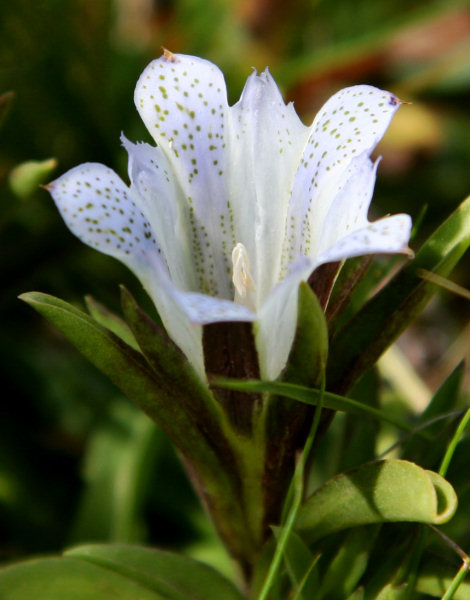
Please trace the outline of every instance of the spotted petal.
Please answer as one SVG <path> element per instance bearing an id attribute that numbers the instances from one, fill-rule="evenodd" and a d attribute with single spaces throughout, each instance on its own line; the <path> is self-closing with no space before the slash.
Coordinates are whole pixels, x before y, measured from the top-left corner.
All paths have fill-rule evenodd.
<path id="1" fill-rule="evenodd" d="M 123 262 L 141 278 L 145 278 L 156 262 L 161 262 L 160 250 L 146 217 L 128 188 L 112 170 L 103 165 L 95 163 L 87 163 L 71 170 L 50 184 L 48 188 L 64 220 L 72 232 L 85 243 L 102 252 L 113 256 Z"/>
<path id="2" fill-rule="evenodd" d="M 139 113 L 158 146 L 122 141 L 129 154 L 130 189 L 108 168 L 90 163 L 74 169 L 52 184 L 50 190 L 69 228 L 87 244 L 121 260 L 135 272 L 153 299 L 169 334 L 193 363 L 200 375 L 204 378 L 201 333 L 201 325 L 218 321 L 254 321 L 262 375 L 274 379 L 284 366 L 295 332 L 298 284 L 320 264 L 366 253 L 406 251 L 411 222 L 405 214 L 368 223 L 367 213 L 374 186 L 376 169 L 369 157 L 400 103 L 394 95 L 368 86 L 358 86 L 342 90 L 327 102 L 309 129 L 300 122 L 291 104 L 286 106 L 270 73 L 251 74 L 238 104 L 229 108 L 222 72 L 212 64 L 199 58 L 166 53 L 147 67 L 136 85 L 135 100 Z M 232 269 L 232 250 L 237 252 Z"/>
<path id="3" fill-rule="evenodd" d="M 188 290 L 195 289 L 195 268 L 190 245 L 188 210 L 167 158 L 160 148 L 144 143 L 133 144 L 122 135 L 122 142 L 129 155 L 129 163 L 128 167 L 131 189 L 145 212 L 152 230 L 158 242 L 165 259 L 171 279 L 179 289 Z"/>
<path id="4" fill-rule="evenodd" d="M 193 325 L 184 311 L 174 300 L 173 293 L 176 287 L 171 280 L 163 257 L 147 218 L 144 214 L 145 207 L 141 198 L 133 193 L 112 170 L 100 164 L 87 163 L 69 171 L 64 175 L 49 185 L 49 190 L 63 218 L 70 230 L 86 244 L 121 261 L 133 271 L 154 301 L 164 324 L 174 340 L 190 359 L 203 379 L 204 373 L 202 353 L 201 330 Z"/>
<path id="5" fill-rule="evenodd" d="M 367 85 L 361 85 L 343 89 L 328 100 L 316 117 L 310 129 L 310 136 L 304 150 L 294 184 L 287 222 L 284 260 L 286 265 L 300 253 L 309 256 L 314 256 L 318 249 L 318 245 L 327 214 L 335 197 L 335 192 L 340 190 L 345 171 L 356 156 L 369 155 L 382 137 L 399 105 L 400 101 L 392 94 Z"/>
<path id="6" fill-rule="evenodd" d="M 411 254 L 408 244 L 411 231 L 411 218 L 405 214 L 398 214 L 368 224 L 368 225 L 355 231 L 349 235 L 341 239 L 333 246 L 318 256 L 317 260 L 318 264 L 341 260 L 347 258 L 369 254 L 390 253 L 400 253 Z"/>
<path id="7" fill-rule="evenodd" d="M 150 63 L 141 76 L 135 89 L 135 102 L 140 115 L 152 136 L 167 156 L 185 199 L 189 216 L 189 234 L 199 291 L 213 296 L 230 297 L 232 291 L 229 274 L 231 265 L 230 254 L 236 242 L 233 231 L 233 208 L 229 200 L 225 173 L 227 168 L 226 139 L 228 108 L 224 78 L 220 70 L 210 62 L 194 57 L 165 53 L 162 57 Z"/>

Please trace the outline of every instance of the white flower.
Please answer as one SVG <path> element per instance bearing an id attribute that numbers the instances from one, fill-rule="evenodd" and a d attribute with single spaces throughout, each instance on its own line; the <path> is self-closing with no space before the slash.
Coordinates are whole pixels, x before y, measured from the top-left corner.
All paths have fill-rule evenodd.
<path id="1" fill-rule="evenodd" d="M 325 104 L 310 127 L 303 126 L 291 104 L 285 104 L 269 72 L 250 74 L 239 102 L 229 107 L 223 75 L 215 65 L 201 58 L 167 53 L 147 66 L 135 87 L 135 105 L 157 146 L 122 139 L 129 156 L 130 188 L 112 170 L 100 164 L 86 163 L 71 170 L 50 185 L 51 193 L 69 229 L 85 243 L 122 261 L 136 274 L 152 298 L 168 332 L 204 379 L 201 325 L 222 321 L 253 321 L 262 378 L 274 379 L 285 365 L 295 332 L 298 286 L 319 264 L 371 253 L 407 252 L 411 223 L 408 215 L 394 215 L 369 224 L 366 216 L 373 191 L 377 163 L 370 161 L 370 154 L 383 135 L 400 103 L 392 93 L 364 85 L 342 89 Z"/>

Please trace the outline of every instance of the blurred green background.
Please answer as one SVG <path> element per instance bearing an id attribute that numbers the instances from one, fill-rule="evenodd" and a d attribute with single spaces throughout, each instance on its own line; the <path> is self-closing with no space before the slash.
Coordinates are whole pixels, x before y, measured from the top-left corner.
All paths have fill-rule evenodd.
<path id="1" fill-rule="evenodd" d="M 119 311 L 118 283 L 123 282 L 137 295 L 141 286 L 119 263 L 82 245 L 67 230 L 47 193 L 38 187 L 18 189 L 14 168 L 26 161 L 55 158 L 58 164 L 49 179 L 84 161 L 104 162 L 126 177 L 126 155 L 118 140 L 122 131 L 132 140 L 149 139 L 131 101 L 134 85 L 145 64 L 161 54 L 161 47 L 210 59 L 225 71 L 231 101 L 235 102 L 251 69 L 269 67 L 287 99 L 292 101 L 307 124 L 331 93 L 349 84 L 368 83 L 389 89 L 411 104 L 401 108 L 378 152 L 382 155 L 372 217 L 403 211 L 417 217 L 428 206 L 414 248 L 470 193 L 470 6 L 465 1 L 353 0 L 99 0 L 20 0 L 0 3 L 0 94 L 12 91 L 1 99 L 0 160 L 0 313 L 0 370 L 2 389 L 0 409 L 0 560 L 15 559 L 26 554 L 58 550 L 67 544 L 95 540 L 136 541 L 185 550 L 210 559 L 215 542 L 180 465 L 165 437 L 99 374 L 58 333 L 16 297 L 24 291 L 41 290 L 82 306 L 85 293 Z M 444 291 L 403 339 L 402 348 L 421 385 L 434 389 L 469 350 L 469 302 Z M 470 285 L 469 259 L 453 275 L 462 285 Z M 391 384 L 401 376 L 392 370 Z"/>

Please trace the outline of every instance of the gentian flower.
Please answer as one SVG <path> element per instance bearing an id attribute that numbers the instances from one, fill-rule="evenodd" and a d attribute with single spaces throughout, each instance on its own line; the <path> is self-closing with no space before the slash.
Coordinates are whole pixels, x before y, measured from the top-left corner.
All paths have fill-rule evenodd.
<path id="1" fill-rule="evenodd" d="M 69 229 L 87 244 L 122 261 L 135 273 L 153 300 L 168 334 L 187 356 L 201 377 L 205 378 L 201 325 L 225 321 L 252 321 L 262 378 L 276 379 L 286 363 L 296 327 L 298 285 L 321 264 L 366 254 L 407 252 L 411 225 L 409 215 L 395 215 L 370 223 L 367 214 L 374 187 L 377 165 L 369 157 L 401 103 L 394 94 L 365 85 L 344 88 L 327 101 L 309 128 L 300 121 L 291 103 L 286 105 L 269 71 L 250 74 L 238 103 L 229 107 L 223 75 L 217 67 L 204 59 L 166 52 L 147 66 L 137 83 L 134 104 L 157 146 L 121 140 L 129 155 L 129 186 L 103 164 L 87 163 L 72 169 L 48 186 Z"/>

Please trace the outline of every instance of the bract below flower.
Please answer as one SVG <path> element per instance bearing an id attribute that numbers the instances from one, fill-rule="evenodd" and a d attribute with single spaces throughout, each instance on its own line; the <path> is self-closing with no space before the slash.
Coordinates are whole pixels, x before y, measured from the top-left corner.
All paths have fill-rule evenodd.
<path id="1" fill-rule="evenodd" d="M 303 125 L 291 104 L 286 105 L 269 71 L 250 74 L 238 103 L 229 107 L 223 75 L 215 65 L 203 59 L 166 52 L 144 70 L 135 89 L 135 106 L 157 145 L 122 141 L 129 155 L 130 188 L 110 168 L 90 162 L 74 168 L 52 183 L 49 189 L 68 227 L 85 243 L 122 261 L 136 274 L 152 298 L 168 332 L 204 379 L 201 325 L 222 321 L 253 321 L 262 378 L 275 378 L 285 365 L 295 332 L 298 285 L 321 264 L 364 254 L 407 252 L 411 225 L 409 215 L 394 215 L 369 224 L 367 214 L 374 187 L 377 163 L 373 164 L 369 155 L 383 135 L 400 103 L 392 93 L 362 84 L 341 90 L 324 105 L 310 127 Z"/>

